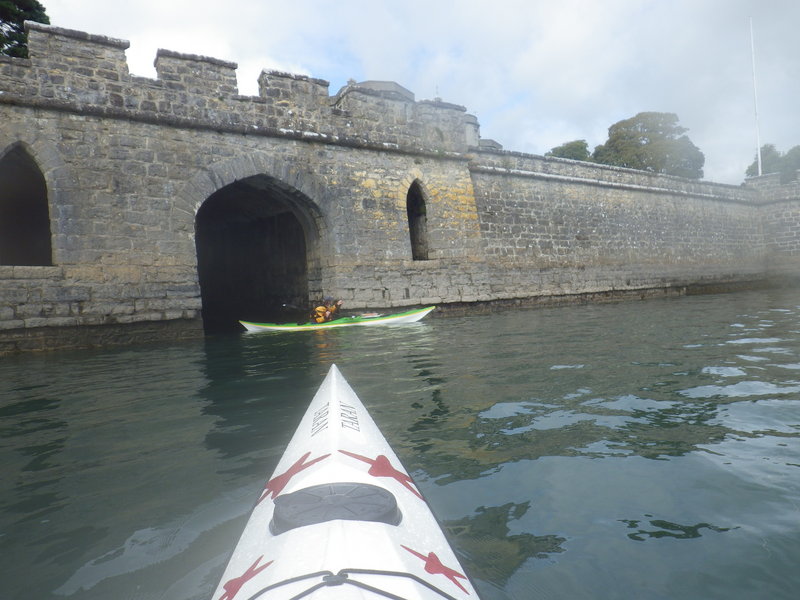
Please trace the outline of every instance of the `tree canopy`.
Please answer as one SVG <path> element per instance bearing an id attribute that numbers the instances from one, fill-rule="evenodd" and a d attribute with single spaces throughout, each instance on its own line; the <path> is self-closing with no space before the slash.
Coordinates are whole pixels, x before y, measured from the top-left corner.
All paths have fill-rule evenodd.
<path id="1" fill-rule="evenodd" d="M 800 171 L 800 144 L 790 149 L 783 157 L 782 182 L 786 183 L 786 182 L 798 179 L 798 171 Z"/>
<path id="2" fill-rule="evenodd" d="M 591 157 L 586 140 L 581 139 L 565 143 L 552 149 L 544 155 L 546 156 L 550 156 L 575 160 L 582 161 L 590 161 Z"/>
<path id="3" fill-rule="evenodd" d="M 35 21 L 40 23 L 49 24 L 49 18 L 46 14 L 44 6 L 36 0 L 0 0 L 0 54 L 14 57 L 27 58 L 28 54 L 27 41 L 27 35 L 24 29 L 24 21 Z"/>
<path id="4" fill-rule="evenodd" d="M 800 170 L 800 145 L 794 147 L 784 154 L 779 151 L 773 144 L 764 144 L 761 149 L 762 174 L 780 173 L 780 179 L 781 183 L 787 183 L 797 178 L 798 170 Z M 756 156 L 753 163 L 746 170 L 746 176 L 751 177 L 758 175 L 758 157 Z"/>
<path id="5" fill-rule="evenodd" d="M 703 178 L 704 155 L 684 133 L 688 130 L 678 125 L 678 116 L 672 113 L 642 112 L 631 118 L 617 122 L 609 128 L 609 135 L 606 143 L 595 148 L 593 158 L 595 162 L 693 179 Z"/>

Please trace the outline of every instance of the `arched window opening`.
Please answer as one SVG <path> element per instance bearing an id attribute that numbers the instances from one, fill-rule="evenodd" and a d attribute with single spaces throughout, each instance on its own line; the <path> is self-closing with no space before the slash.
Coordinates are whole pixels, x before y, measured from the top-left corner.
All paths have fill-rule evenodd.
<path id="1" fill-rule="evenodd" d="M 0 265 L 48 266 L 52 264 L 51 234 L 46 185 L 44 177 L 36 163 L 21 146 L 16 146 L 0 158 Z"/>
<path id="2" fill-rule="evenodd" d="M 418 182 L 414 181 L 409 188 L 407 195 L 407 211 L 410 240 L 413 260 L 428 260 L 429 256 L 426 203 L 422 189 Z"/>

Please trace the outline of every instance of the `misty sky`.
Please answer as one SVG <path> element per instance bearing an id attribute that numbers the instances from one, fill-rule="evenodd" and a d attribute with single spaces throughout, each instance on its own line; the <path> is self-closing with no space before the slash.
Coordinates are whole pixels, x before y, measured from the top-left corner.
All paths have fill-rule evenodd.
<path id="1" fill-rule="evenodd" d="M 155 77 L 153 62 L 158 47 L 237 62 L 240 94 L 256 94 L 259 71 L 271 68 L 329 80 L 331 96 L 349 80 L 393 80 L 415 93 L 417 100 L 437 98 L 463 106 L 480 121 L 482 137 L 498 140 L 505 149 L 539 154 L 570 140 L 585 139 L 591 149 L 606 141 L 608 126 L 643 111 L 674 112 L 705 156 L 705 179 L 739 185 L 755 156 L 756 134 L 749 17 L 753 17 L 760 140 L 783 152 L 800 143 L 800 49 L 797 42 L 800 23 L 800 0 L 334 0 L 237 0 L 41 0 L 53 25 L 129 40 L 128 61 L 132 74 Z"/>

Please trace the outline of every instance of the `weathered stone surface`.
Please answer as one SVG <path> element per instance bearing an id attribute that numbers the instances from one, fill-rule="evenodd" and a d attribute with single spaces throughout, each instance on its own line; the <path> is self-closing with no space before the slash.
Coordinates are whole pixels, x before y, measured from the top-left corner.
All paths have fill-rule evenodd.
<path id="1" fill-rule="evenodd" d="M 124 55 L 127 41 L 29 23 L 30 60 L 0 57 L 0 160 L 11 148 L 22 147 L 39 167 L 46 182 L 51 227 L 53 266 L 0 266 L 0 351 L 48 347 L 73 325 L 93 333 L 61 337 L 125 340 L 124 326 L 142 333 L 198 331 L 201 302 L 196 244 L 198 212 L 211 196 L 249 178 L 268 188 L 297 216 L 308 247 L 307 300 L 326 292 L 343 298 L 350 308 L 486 302 L 531 302 L 538 298 L 589 297 L 666 290 L 677 293 L 689 286 L 730 285 L 779 277 L 797 278 L 800 271 L 800 183 L 780 184 L 775 176 L 758 177 L 744 186 L 730 186 L 504 151 L 499 144 L 480 139 L 477 120 L 460 106 L 438 101 L 415 101 L 413 93 L 389 81 L 351 84 L 329 97 L 327 81 L 277 72 L 262 72 L 257 98 L 238 95 L 233 62 L 160 50 L 155 80 L 130 76 Z M 425 198 L 428 260 L 412 260 L 406 198 L 413 183 Z M 158 328 L 145 324 L 183 322 L 185 326 Z M 103 336 L 102 326 L 117 332 Z"/>

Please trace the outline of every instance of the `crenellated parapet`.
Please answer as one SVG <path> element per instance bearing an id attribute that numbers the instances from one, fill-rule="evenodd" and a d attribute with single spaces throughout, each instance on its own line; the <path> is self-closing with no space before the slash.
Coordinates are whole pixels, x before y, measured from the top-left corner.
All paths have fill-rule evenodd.
<path id="1" fill-rule="evenodd" d="M 29 38 L 29 59 L 32 66 L 73 78 L 77 81 L 85 80 L 112 81 L 120 82 L 130 78 L 124 51 L 130 46 L 128 41 L 105 36 L 97 35 L 34 23 L 26 22 L 26 28 Z"/>
<path id="2" fill-rule="evenodd" d="M 236 63 L 196 55 L 179 53 L 168 50 L 159 49 L 154 63 L 158 80 L 162 82 L 166 89 L 202 96 L 223 97 L 229 97 L 237 94 Z"/>
<path id="3" fill-rule="evenodd" d="M 413 93 L 392 82 L 352 82 L 334 96 L 329 96 L 329 82 L 316 78 L 273 71 L 263 71 L 258 79 L 258 96 L 243 96 L 238 93 L 235 63 L 203 56 L 159 50 L 155 59 L 156 79 L 131 75 L 125 57 L 128 41 L 35 23 L 26 22 L 30 59 L 0 58 L 0 102 L 43 107 L 78 113 L 251 134 L 308 139 L 331 143 L 362 144 L 401 151 L 462 152 L 477 146 L 479 137 L 477 120 L 462 107 L 439 101 L 416 101 Z"/>

